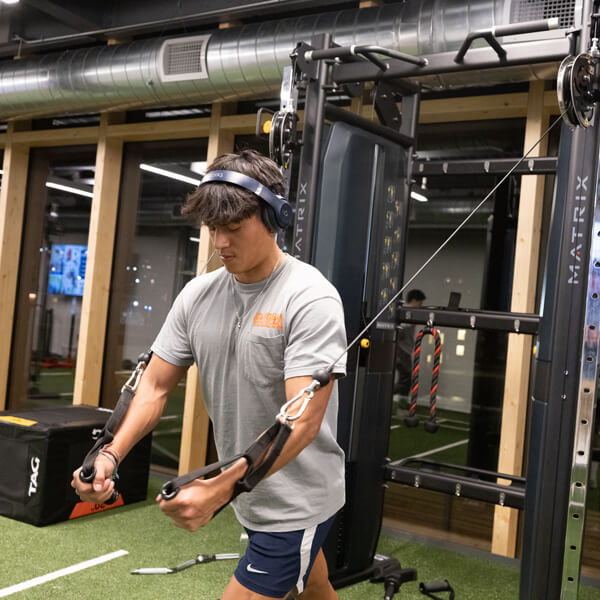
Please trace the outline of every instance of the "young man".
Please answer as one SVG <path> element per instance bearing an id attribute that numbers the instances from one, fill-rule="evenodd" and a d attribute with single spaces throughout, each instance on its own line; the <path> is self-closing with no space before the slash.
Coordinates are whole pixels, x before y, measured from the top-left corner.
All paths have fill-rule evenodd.
<path id="1" fill-rule="evenodd" d="M 196 362 L 220 458 L 226 458 L 244 450 L 273 423 L 281 405 L 312 383 L 311 373 L 335 363 L 329 384 L 317 390 L 268 475 L 252 492 L 239 495 L 232 505 L 239 520 L 249 533 L 249 546 L 223 594 L 222 600 L 286 599 L 290 593 L 305 600 L 333 600 L 338 597 L 329 583 L 322 545 L 333 517 L 344 503 L 344 455 L 336 441 L 337 409 L 337 376 L 345 374 L 345 337 L 343 310 L 338 293 L 316 269 L 282 253 L 276 242 L 273 215 L 266 202 L 245 188 L 220 181 L 201 184 L 185 205 L 184 213 L 207 226 L 225 268 L 195 278 L 181 291 L 152 347 L 154 354 L 143 375 L 129 410 L 106 454 L 100 454 L 95 463 L 97 474 L 93 484 L 81 483 L 76 470 L 72 484 L 83 501 L 102 502 L 113 493 L 111 453 L 121 460 L 134 445 L 159 422 L 168 394 L 192 363 Z M 243 476 L 247 466 L 244 458 L 213 479 L 197 481 L 182 488 L 173 500 L 157 499 L 163 512 L 180 527 L 194 532 L 209 521 L 215 511 L 232 497 L 234 483 Z M 207 169 L 243 173 L 281 196 L 284 191 L 283 178 L 275 163 L 251 150 L 220 157 Z"/>

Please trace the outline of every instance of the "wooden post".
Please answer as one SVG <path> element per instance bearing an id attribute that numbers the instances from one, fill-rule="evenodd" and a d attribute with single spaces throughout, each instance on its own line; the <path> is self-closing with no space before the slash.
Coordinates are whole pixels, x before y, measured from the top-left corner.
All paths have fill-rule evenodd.
<path id="1" fill-rule="evenodd" d="M 5 410 L 7 406 L 6 392 L 10 360 L 14 313 L 16 297 L 24 211 L 25 207 L 27 176 L 29 156 L 29 146 L 13 143 L 13 135 L 19 128 L 20 123 L 12 122 L 8 123 L 7 140 L 4 151 L 2 184 L 0 188 L 0 348 L 0 410 Z"/>
<path id="2" fill-rule="evenodd" d="M 181 443 L 180 448 L 179 474 L 183 474 L 202 467 L 206 464 L 206 460 L 209 425 L 209 418 L 205 408 L 197 368 L 194 364 L 188 371 L 186 381 L 186 388 Z M 234 151 L 234 131 L 221 129 L 221 118 L 233 110 L 234 106 L 215 103 L 212 107 L 207 156 L 208 165 L 221 154 Z M 202 227 L 198 252 L 197 270 L 198 274 L 202 271 L 213 249 L 207 227 Z M 211 271 L 217 268 L 221 263 L 217 259 L 210 262 L 206 271 Z"/>
<path id="3" fill-rule="evenodd" d="M 522 468 L 532 352 L 532 337 L 527 335 L 509 334 L 498 468 L 499 472 L 520 476 Z M 535 309 L 535 302 L 545 177 L 541 175 L 523 175 L 521 184 L 511 306 L 511 312 L 533 313 Z M 516 557 L 519 510 L 498 506 L 495 509 L 491 552 L 509 557 Z M 544 110 L 544 81 L 537 81 L 530 84 L 524 147 L 524 152 L 528 151 L 548 127 L 549 113 Z M 545 138 L 529 156 L 545 156 L 547 152 L 547 140 Z"/>
<path id="4" fill-rule="evenodd" d="M 75 377 L 73 403 L 79 405 L 99 406 L 99 402 L 112 264 L 117 217 L 123 143 L 119 138 L 107 137 L 107 127 L 122 118 L 122 114 L 105 114 L 101 115 L 100 132 L 98 141 L 94 187 L 91 211 L 85 283 L 82 304 L 78 351 Z"/>

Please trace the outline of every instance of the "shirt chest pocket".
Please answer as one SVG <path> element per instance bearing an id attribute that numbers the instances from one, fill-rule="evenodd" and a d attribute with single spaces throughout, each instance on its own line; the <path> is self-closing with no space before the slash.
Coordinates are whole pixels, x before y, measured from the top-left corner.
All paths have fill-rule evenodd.
<path id="1" fill-rule="evenodd" d="M 243 365 L 244 376 L 253 384 L 260 387 L 267 387 L 283 380 L 284 376 L 284 336 L 280 335 L 273 337 L 264 337 L 250 332 L 242 342 L 242 350 L 241 354 Z"/>

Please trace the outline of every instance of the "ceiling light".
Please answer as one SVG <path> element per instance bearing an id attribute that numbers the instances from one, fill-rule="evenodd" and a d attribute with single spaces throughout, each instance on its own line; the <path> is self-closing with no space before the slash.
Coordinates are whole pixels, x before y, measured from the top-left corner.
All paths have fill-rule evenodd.
<path id="1" fill-rule="evenodd" d="M 411 198 L 417 201 L 422 202 L 428 202 L 428 198 L 425 196 L 417 192 L 413 191 L 411 191 Z"/>
<path id="2" fill-rule="evenodd" d="M 201 181 L 201 178 L 193 177 L 193 172 L 189 171 L 189 175 L 183 172 L 178 172 L 173 170 L 169 170 L 143 163 L 140 164 L 140 169 L 149 172 L 177 180 L 194 185 L 199 185 Z"/>
<path id="3" fill-rule="evenodd" d="M 64 179 L 51 176 L 46 182 L 46 186 L 50 188 L 56 189 L 91 198 L 93 197 L 93 188 L 90 186 L 86 186 L 79 184 L 77 184 L 67 179 Z"/>
<path id="4" fill-rule="evenodd" d="M 6 4 L 16 4 L 21 0 L 0 0 L 1 3 Z"/>

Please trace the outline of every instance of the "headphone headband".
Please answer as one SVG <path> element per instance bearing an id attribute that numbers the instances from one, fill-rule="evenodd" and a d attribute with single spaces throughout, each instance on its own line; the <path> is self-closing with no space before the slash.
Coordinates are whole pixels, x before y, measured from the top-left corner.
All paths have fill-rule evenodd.
<path id="1" fill-rule="evenodd" d="M 199 185 L 207 183 L 229 183 L 246 189 L 260 198 L 271 208 L 275 223 L 280 228 L 285 229 L 290 225 L 292 218 L 292 211 L 291 206 L 287 200 L 282 196 L 275 194 L 268 188 L 255 179 L 239 172 L 227 170 L 214 170 L 206 173 Z"/>

